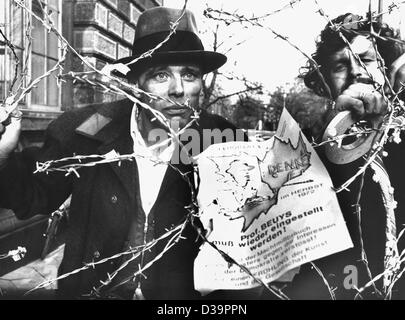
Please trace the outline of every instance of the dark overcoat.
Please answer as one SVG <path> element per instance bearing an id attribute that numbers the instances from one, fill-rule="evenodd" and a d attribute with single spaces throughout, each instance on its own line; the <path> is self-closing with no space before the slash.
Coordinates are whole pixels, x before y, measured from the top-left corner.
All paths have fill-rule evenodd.
<path id="1" fill-rule="evenodd" d="M 142 245 L 144 240 L 149 241 L 162 235 L 169 229 L 183 222 L 188 214 L 184 207 L 190 204 L 191 199 L 190 188 L 177 170 L 184 173 L 193 171 L 190 165 L 181 164 L 168 167 L 156 201 L 148 217 L 147 226 L 145 230 L 145 216 L 140 201 L 137 166 L 135 161 L 123 161 L 119 163 L 102 164 L 77 170 L 79 177 L 74 174 L 67 175 L 63 172 L 41 173 L 34 174 L 36 162 L 40 162 L 78 155 L 105 154 L 113 150 L 120 154 L 129 154 L 133 152 L 133 142 L 130 135 L 130 120 L 132 104 L 129 100 L 123 100 L 118 102 L 91 106 L 64 113 L 47 128 L 44 147 L 37 149 L 28 149 L 12 155 L 7 164 L 0 172 L 0 206 L 13 209 L 18 218 L 25 219 L 37 214 L 48 214 L 55 210 L 71 193 L 72 196 L 64 257 L 59 269 L 59 275 L 65 274 L 82 267 L 87 263 L 96 262 L 119 253 L 130 245 Z M 142 282 L 142 291 L 145 297 L 151 299 L 189 299 L 198 297 L 193 285 L 193 262 L 198 252 L 197 234 L 189 224 L 181 240 L 139 278 Z M 107 273 L 112 273 L 121 263 L 122 259 L 115 259 L 69 276 L 59 281 L 58 288 L 63 297 L 78 297 L 89 293 L 107 279 Z M 203 112 L 195 128 L 201 133 L 202 128 L 235 129 L 235 127 L 223 118 Z M 145 258 L 144 265 L 165 247 L 167 239 L 158 243 Z"/>

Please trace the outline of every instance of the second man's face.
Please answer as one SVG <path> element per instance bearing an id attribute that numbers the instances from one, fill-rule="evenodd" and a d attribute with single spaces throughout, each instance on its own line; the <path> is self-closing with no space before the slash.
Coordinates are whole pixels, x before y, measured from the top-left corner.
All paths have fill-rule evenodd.
<path id="1" fill-rule="evenodd" d="M 173 129 L 184 127 L 190 120 L 194 109 L 198 108 L 200 93 L 202 89 L 202 73 L 200 67 L 193 65 L 162 65 L 148 69 L 138 77 L 138 87 L 142 90 L 165 99 L 150 99 L 147 95 L 143 95 L 142 101 L 146 103 L 152 108 L 162 113 L 169 121 Z M 184 106 L 176 105 L 180 104 Z"/>
<path id="2" fill-rule="evenodd" d="M 378 84 L 384 84 L 384 79 L 383 74 L 379 68 L 377 56 L 375 49 L 371 40 L 364 36 L 359 35 L 352 40 L 351 47 L 352 51 L 347 46 L 331 55 L 326 66 L 327 70 L 327 81 L 330 87 L 333 98 L 335 99 L 346 89 L 352 84 L 357 83 L 364 83 L 373 85 L 373 81 Z M 367 69 L 367 71 L 363 68 L 356 58 L 353 53 L 357 54 Z"/>

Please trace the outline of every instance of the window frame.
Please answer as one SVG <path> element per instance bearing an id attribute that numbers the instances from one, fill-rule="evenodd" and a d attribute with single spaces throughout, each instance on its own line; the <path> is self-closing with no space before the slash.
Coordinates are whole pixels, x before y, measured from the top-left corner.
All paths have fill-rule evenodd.
<path id="1" fill-rule="evenodd" d="M 49 87 L 48 83 L 49 79 L 53 77 L 53 74 L 44 79 L 40 80 L 45 82 L 43 96 L 45 99 L 45 104 L 36 104 L 32 103 L 32 93 L 27 96 L 28 100 L 26 105 L 27 109 L 31 109 L 37 111 L 61 111 L 61 105 L 62 100 L 61 86 L 58 90 L 58 98 L 57 105 L 51 105 L 47 104 Z M 30 76 L 30 80 L 34 80 L 32 76 L 33 75 L 32 60 L 33 54 L 43 57 L 45 60 L 43 72 L 41 72 L 41 75 L 48 71 L 48 59 L 54 61 L 56 60 L 48 55 L 48 37 L 46 32 L 45 35 L 45 48 L 44 50 L 45 54 L 34 53 L 31 45 L 31 51 L 29 55 L 28 68 L 28 72 Z M 57 0 L 58 8 L 58 14 L 56 30 L 61 30 L 62 24 L 62 0 Z M 57 61 L 61 58 L 61 53 L 59 48 L 60 44 L 60 40 L 58 38 Z M 29 18 L 32 26 L 33 19 L 37 19 L 31 15 Z M 29 2 L 30 6 L 30 10 L 33 10 L 32 6 L 32 2 L 37 0 L 32 0 Z M 49 3 L 47 2 L 51 0 L 41 0 L 39 1 Z M 26 36 L 23 40 L 27 41 Z M 26 27 L 26 25 L 23 26 Z"/>
<path id="2" fill-rule="evenodd" d="M 26 87 L 31 80 L 34 80 L 33 75 L 33 54 L 44 60 L 44 65 L 39 75 L 41 75 L 48 71 L 48 62 L 56 62 L 61 58 L 60 45 L 60 39 L 57 40 L 57 57 L 52 57 L 49 53 L 48 49 L 49 43 L 49 36 L 46 30 L 44 32 L 44 53 L 35 52 L 33 46 L 34 38 L 31 42 L 31 46 L 28 46 L 29 42 L 26 36 L 26 31 L 29 25 L 32 29 L 34 17 L 26 11 L 22 10 L 21 18 L 20 22 L 13 19 L 13 5 L 12 0 L 4 0 L 5 18 L 6 30 L 5 36 L 9 39 L 16 49 L 21 50 L 22 61 L 20 61 L 21 67 L 20 72 L 25 70 L 27 74 L 23 79 L 23 86 Z M 32 111 L 42 111 L 57 112 L 62 110 L 62 87 L 59 87 L 56 105 L 52 105 L 48 104 L 49 83 L 50 79 L 54 79 L 54 75 L 51 75 L 46 78 L 41 80 L 44 90 L 40 93 L 45 104 L 33 103 L 33 92 L 28 93 L 20 106 L 21 110 Z M 4 65 L 2 77 L 4 78 L 4 96 L 0 97 L 3 100 L 9 89 L 9 87 L 14 76 L 14 59 L 10 49 L 5 45 L 5 52 L 2 57 Z M 62 31 L 62 0 L 56 0 L 57 8 L 57 24 L 56 28 Z M 21 25 L 21 31 L 22 43 L 21 41 L 22 48 L 16 45 L 14 39 L 13 31 L 17 23 Z M 32 0 L 27 3 L 30 10 L 33 11 L 33 2 L 38 0 Z M 41 2 L 46 4 L 51 0 L 41 0 Z M 31 29 L 31 37 L 33 33 Z M 56 8 L 50 7 L 54 10 Z"/>

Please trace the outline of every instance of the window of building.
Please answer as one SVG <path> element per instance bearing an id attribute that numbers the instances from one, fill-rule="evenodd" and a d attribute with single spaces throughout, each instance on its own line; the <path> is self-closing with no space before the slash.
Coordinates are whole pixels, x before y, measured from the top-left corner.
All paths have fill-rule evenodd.
<path id="1" fill-rule="evenodd" d="M 0 92 L 0 100 L 3 100 L 11 92 L 15 92 L 18 87 L 28 85 L 30 81 L 39 77 L 55 66 L 60 56 L 59 41 L 56 35 L 45 28 L 40 21 L 33 17 L 26 11 L 11 0 L 3 0 L 0 6 L 4 6 L 0 10 L 0 27 L 3 34 L 12 44 L 14 50 L 10 49 L 5 42 L 3 36 L 0 36 L 0 81 L 2 90 Z M 56 72 L 55 73 L 41 80 L 24 101 L 26 107 L 34 109 L 60 109 L 61 95 L 60 89 L 57 85 Z M 61 30 L 61 0 L 32 0 L 25 3 L 33 13 L 42 18 L 44 17 L 42 7 L 49 13 L 53 23 L 58 30 Z"/>
<path id="2" fill-rule="evenodd" d="M 117 6 L 117 1 L 119 0 L 107 0 L 108 4 L 109 3 L 116 8 Z"/>

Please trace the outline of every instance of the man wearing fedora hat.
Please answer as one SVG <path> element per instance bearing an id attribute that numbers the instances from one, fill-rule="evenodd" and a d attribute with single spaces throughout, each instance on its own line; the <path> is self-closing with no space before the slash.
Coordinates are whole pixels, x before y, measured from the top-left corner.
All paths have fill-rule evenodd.
<path id="1" fill-rule="evenodd" d="M 64 257 L 59 269 L 59 275 L 67 274 L 89 263 L 97 263 L 90 268 L 70 275 L 58 281 L 58 290 L 62 298 L 75 298 L 87 295 L 128 299 L 194 299 L 199 297 L 193 286 L 193 262 L 197 254 L 200 242 L 196 231 L 188 220 L 176 244 L 160 256 L 167 246 L 170 237 L 162 239 L 131 262 L 126 258 L 119 257 L 97 264 L 101 260 L 115 255 L 127 249 L 145 245 L 188 219 L 187 206 L 191 204 L 192 194 L 186 176 L 193 184 L 192 166 L 188 163 L 172 161 L 179 146 L 172 142 L 151 151 L 149 147 L 155 142 L 149 139 L 152 130 L 165 129 L 151 111 L 140 107 L 129 100 L 121 100 L 113 103 L 94 105 L 66 112 L 48 126 L 43 148 L 15 153 L 20 130 L 20 119 L 12 118 L 8 125 L 0 125 L 0 206 L 13 209 L 18 218 L 24 219 L 37 214 L 49 214 L 59 207 L 68 196 L 72 195 Z M 198 119 L 190 127 L 200 133 L 205 129 L 235 130 L 234 126 L 222 118 L 199 110 L 199 98 L 202 87 L 202 76 L 222 66 L 227 61 L 225 56 L 215 52 L 205 51 L 198 34 L 194 17 L 190 11 L 158 7 L 143 12 L 139 18 L 131 57 L 119 60 L 116 64 L 124 64 L 128 72 L 118 74 L 141 89 L 139 100 L 164 116 L 174 131 L 182 128 L 198 115 Z M 79 169 L 80 177 L 59 172 L 33 174 L 35 163 L 77 155 L 87 155 L 112 153 L 129 154 L 135 152 L 138 156 L 132 161 L 104 164 Z M 100 289 L 101 281 L 105 281 L 125 261 L 127 266 L 114 277 L 109 285 Z M 152 265 L 135 277 L 132 275 L 153 261 Z M 155 48 L 154 53 L 136 61 L 144 53 Z M 172 23 L 177 23 L 176 31 L 171 33 Z"/>

